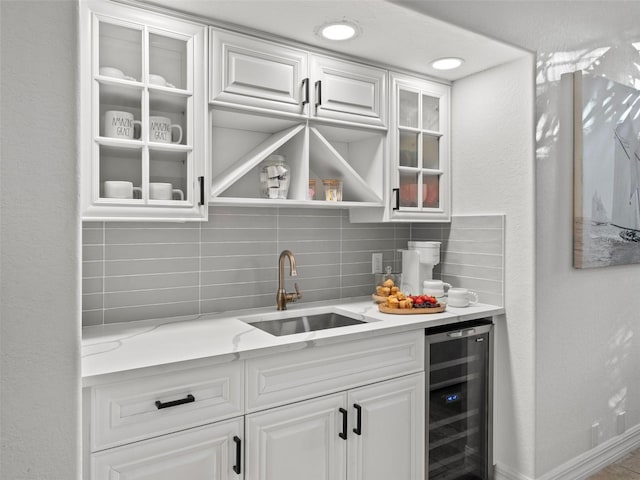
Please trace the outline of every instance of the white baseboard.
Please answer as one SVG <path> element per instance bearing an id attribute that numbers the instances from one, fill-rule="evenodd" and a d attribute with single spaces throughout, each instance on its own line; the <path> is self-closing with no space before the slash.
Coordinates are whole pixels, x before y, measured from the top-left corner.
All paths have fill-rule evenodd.
<path id="1" fill-rule="evenodd" d="M 497 462 L 494 467 L 494 480 L 532 480 L 531 478 L 524 475 L 508 467 Z"/>
<path id="2" fill-rule="evenodd" d="M 494 473 L 494 480 L 583 480 L 632 451 L 640 446 L 640 425 L 636 425 L 624 433 L 609 440 L 542 475 L 533 479 L 522 474 L 506 466 L 496 463 Z"/>

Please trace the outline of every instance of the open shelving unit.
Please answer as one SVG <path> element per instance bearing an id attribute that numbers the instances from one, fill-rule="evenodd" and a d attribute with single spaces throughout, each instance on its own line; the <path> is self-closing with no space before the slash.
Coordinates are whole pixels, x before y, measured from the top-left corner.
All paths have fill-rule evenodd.
<path id="1" fill-rule="evenodd" d="M 337 126 L 322 122 L 254 113 L 217 107 L 210 111 L 212 161 L 210 203 L 264 206 L 325 206 L 334 208 L 379 207 L 383 205 L 383 172 L 385 131 L 354 126 Z M 290 185 L 287 199 L 262 199 L 259 176 L 263 161 L 271 154 L 283 155 L 290 170 Z M 337 178 L 343 180 L 343 202 L 322 201 L 322 179 Z M 316 196 L 309 200 L 309 182 L 312 178 L 316 180 Z"/>

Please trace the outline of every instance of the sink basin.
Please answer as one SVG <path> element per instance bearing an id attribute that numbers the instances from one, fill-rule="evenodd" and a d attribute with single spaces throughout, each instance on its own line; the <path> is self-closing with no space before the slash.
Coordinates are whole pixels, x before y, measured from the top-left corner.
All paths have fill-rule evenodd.
<path id="1" fill-rule="evenodd" d="M 247 323 L 272 335 L 279 336 L 336 328 L 366 323 L 365 321 L 349 317 L 333 312 L 325 312 L 285 318 L 243 320 Z"/>

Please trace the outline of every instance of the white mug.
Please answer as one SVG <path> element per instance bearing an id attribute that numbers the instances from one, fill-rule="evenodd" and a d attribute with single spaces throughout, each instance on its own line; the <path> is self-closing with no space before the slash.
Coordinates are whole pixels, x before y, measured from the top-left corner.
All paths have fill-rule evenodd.
<path id="1" fill-rule="evenodd" d="M 440 280 L 425 280 L 423 283 L 423 292 L 424 294 L 436 297 L 443 297 L 445 294 L 445 287 L 450 290 L 451 284 L 444 282 Z"/>
<path id="2" fill-rule="evenodd" d="M 134 187 L 132 182 L 124 181 L 104 181 L 104 195 L 106 198 L 129 199 L 133 199 L 133 192 L 138 192 L 142 197 L 142 191 L 140 187 Z"/>
<path id="3" fill-rule="evenodd" d="M 113 138 L 130 139 L 134 139 L 134 131 L 136 125 L 141 126 L 141 122 L 134 119 L 134 115 L 128 112 L 122 111 L 115 111 L 111 110 L 105 112 L 104 119 L 104 136 Z M 137 138 L 140 138 L 141 131 L 139 128 Z"/>
<path id="4" fill-rule="evenodd" d="M 448 292 L 448 298 L 447 305 L 454 307 L 464 307 L 478 303 L 478 296 L 476 292 L 463 288 L 450 288 Z"/>
<path id="5" fill-rule="evenodd" d="M 183 134 L 181 126 L 176 124 L 172 124 L 170 118 L 159 116 L 149 116 L 149 139 L 151 142 L 168 143 L 175 143 L 177 144 L 181 143 Z M 178 138 L 175 142 L 173 139 L 172 132 L 174 128 L 178 130 Z"/>
<path id="6" fill-rule="evenodd" d="M 153 182 L 149 184 L 149 195 L 150 199 L 165 200 L 174 200 L 174 194 L 178 196 L 180 201 L 184 200 L 184 195 L 182 190 L 171 188 L 173 187 L 171 183 L 165 183 Z"/>

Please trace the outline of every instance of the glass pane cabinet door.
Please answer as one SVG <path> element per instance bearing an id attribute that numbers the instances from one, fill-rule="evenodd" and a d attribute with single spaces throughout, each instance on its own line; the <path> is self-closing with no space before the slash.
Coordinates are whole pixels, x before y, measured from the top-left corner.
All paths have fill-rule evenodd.
<path id="1" fill-rule="evenodd" d="M 206 105 L 204 95 L 204 43 L 206 27 L 157 15 L 131 7 L 95 2 L 89 5 L 81 3 L 82 26 L 81 35 L 90 37 L 90 50 L 81 52 L 83 72 L 82 94 L 91 96 L 91 109 L 86 111 L 91 127 L 91 165 L 82 165 L 90 174 L 83 174 L 83 198 L 83 219 L 165 219 L 196 220 L 206 218 L 206 202 L 202 201 L 205 181 L 198 178 L 204 174 L 204 129 L 199 133 L 193 124 L 197 121 L 204 127 Z M 81 125 L 81 133 L 88 129 Z"/>
<path id="2" fill-rule="evenodd" d="M 398 191 L 394 200 L 396 204 L 392 214 L 399 218 L 445 220 L 449 220 L 448 203 L 449 162 L 448 141 L 448 115 L 449 87 L 431 82 L 391 73 L 395 103 L 392 141 L 396 167 L 395 180 Z"/>

